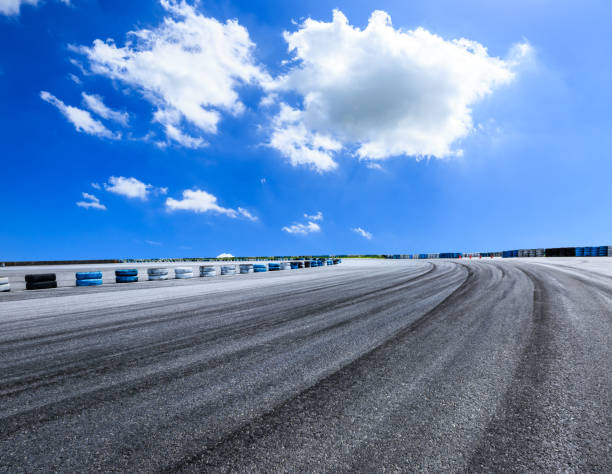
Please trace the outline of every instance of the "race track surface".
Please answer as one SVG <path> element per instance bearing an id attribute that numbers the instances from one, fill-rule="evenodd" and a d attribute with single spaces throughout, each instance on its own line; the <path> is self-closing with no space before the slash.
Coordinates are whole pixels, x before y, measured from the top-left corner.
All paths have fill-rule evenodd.
<path id="1" fill-rule="evenodd" d="M 612 472 L 612 259 L 548 259 L 461 261 L 347 261 L 340 266 L 203 280 L 160 282 L 0 294 L 0 472 L 41 471 L 210 472 L 349 471 Z"/>

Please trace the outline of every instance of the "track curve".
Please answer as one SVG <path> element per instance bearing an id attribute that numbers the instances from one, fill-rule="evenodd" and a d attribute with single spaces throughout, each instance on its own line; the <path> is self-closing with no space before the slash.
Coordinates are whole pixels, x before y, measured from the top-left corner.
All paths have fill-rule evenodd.
<path id="1" fill-rule="evenodd" d="M 83 471 L 375 471 L 386 470 L 515 471 L 569 470 L 609 472 L 612 468 L 612 278 L 577 264 L 559 265 L 522 261 L 436 262 L 361 262 L 343 267 L 240 279 L 220 285 L 187 281 L 157 294 L 149 288 L 107 289 L 85 294 L 70 290 L 58 295 L 15 296 L 0 303 L 0 471 L 32 470 Z"/>

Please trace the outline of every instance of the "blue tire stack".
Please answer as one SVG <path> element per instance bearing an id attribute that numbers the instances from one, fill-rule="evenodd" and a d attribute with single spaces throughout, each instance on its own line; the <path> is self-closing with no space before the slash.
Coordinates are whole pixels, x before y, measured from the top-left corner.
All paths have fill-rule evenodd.
<path id="1" fill-rule="evenodd" d="M 290 262 L 290 268 L 293 269 L 299 269 L 299 266 L 298 262 Z"/>
<path id="2" fill-rule="evenodd" d="M 269 264 L 268 262 L 268 267 L 269 271 L 280 271 L 280 263 L 274 262 L 270 262 Z"/>
<path id="3" fill-rule="evenodd" d="M 585 247 L 576 247 L 575 250 L 575 256 L 577 257 L 581 257 L 585 256 Z"/>
<path id="4" fill-rule="evenodd" d="M 76 278 L 76 286 L 99 286 L 103 284 L 102 276 L 102 272 L 96 271 L 98 272 L 76 272 L 75 276 Z"/>
<path id="5" fill-rule="evenodd" d="M 254 263 L 253 268 L 254 273 L 265 272 L 267 272 L 267 268 L 265 264 L 255 264 Z"/>
<path id="6" fill-rule="evenodd" d="M 138 282 L 138 269 L 121 269 L 115 271 L 116 283 L 127 283 Z"/>

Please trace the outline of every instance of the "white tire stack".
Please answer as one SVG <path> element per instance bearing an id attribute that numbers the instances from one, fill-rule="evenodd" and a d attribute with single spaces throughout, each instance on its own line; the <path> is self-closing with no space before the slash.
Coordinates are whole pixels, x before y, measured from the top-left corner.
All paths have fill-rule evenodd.
<path id="1" fill-rule="evenodd" d="M 194 274 L 193 273 L 193 268 L 191 267 L 176 267 L 174 270 L 176 279 L 188 279 L 193 278 Z"/>
<path id="2" fill-rule="evenodd" d="M 281 262 L 280 265 L 280 270 L 289 270 L 291 269 L 291 265 L 290 262 Z"/>
<path id="3" fill-rule="evenodd" d="M 200 266 L 200 277 L 214 277 L 217 275 L 217 271 L 215 266 Z"/>
<path id="4" fill-rule="evenodd" d="M 252 264 L 240 264 L 239 267 L 240 274 L 245 274 L 252 273 L 254 268 Z"/>
<path id="5" fill-rule="evenodd" d="M 6 292 L 10 291 L 10 286 L 9 282 L 8 277 L 0 277 L 0 292 Z"/>
<path id="6" fill-rule="evenodd" d="M 235 265 L 223 265 L 225 266 L 221 266 L 221 275 L 235 275 L 236 273 L 236 269 Z"/>
<path id="7" fill-rule="evenodd" d="M 150 281 L 152 281 L 167 280 L 169 271 L 167 268 L 150 268 L 147 270 L 149 282 Z"/>

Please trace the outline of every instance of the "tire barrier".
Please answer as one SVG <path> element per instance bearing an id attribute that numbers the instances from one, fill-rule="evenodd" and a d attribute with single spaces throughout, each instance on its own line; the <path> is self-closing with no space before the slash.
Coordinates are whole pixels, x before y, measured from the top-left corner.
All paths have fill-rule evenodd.
<path id="1" fill-rule="evenodd" d="M 342 262 L 341 258 L 316 258 L 318 259 L 269 262 L 268 264 L 239 264 L 241 274 L 254 272 L 255 273 L 316 267 L 327 265 L 335 265 Z M 32 274 L 25 275 L 26 289 L 31 290 L 57 288 L 56 273 Z M 75 272 L 75 280 L 76 286 L 99 286 L 103 284 L 103 274 L 99 271 L 88 271 L 84 272 Z M 115 273 L 116 283 L 139 282 L 138 269 L 116 269 Z M 169 280 L 169 268 L 148 268 L 147 273 L 149 281 Z M 194 271 L 192 267 L 178 267 L 174 269 L 176 279 L 194 278 Z M 217 266 L 206 265 L 200 267 L 200 277 L 213 277 L 217 275 Z M 608 255 L 608 249 L 612 255 L 612 247 L 605 247 L 594 247 L 588 252 L 594 255 Z M 235 275 L 237 271 L 236 265 L 221 265 L 221 275 Z M 0 292 L 10 291 L 10 285 L 7 277 L 0 277 Z M 279 260 L 288 257 L 278 257 Z"/>
<path id="2" fill-rule="evenodd" d="M 156 281 L 167 280 L 169 279 L 168 275 L 149 275 L 148 278 L 149 281 Z"/>
<path id="3" fill-rule="evenodd" d="M 193 278 L 194 274 L 193 273 L 193 268 L 189 267 L 176 267 L 174 270 L 176 279 L 186 279 Z"/>
<path id="4" fill-rule="evenodd" d="M 91 271 L 87 272 L 75 272 L 76 284 L 77 287 L 92 286 L 99 286 L 103 284 L 102 276 L 102 272 L 96 271 Z"/>
<path id="5" fill-rule="evenodd" d="M 221 275 L 235 275 L 236 273 L 236 269 L 235 265 L 231 265 L 229 266 L 221 266 Z"/>
<path id="6" fill-rule="evenodd" d="M 120 269 L 115 271 L 115 276 L 129 277 L 134 276 L 138 276 L 138 270 L 136 269 Z"/>
<path id="7" fill-rule="evenodd" d="M 583 256 L 587 257 L 590 256 L 594 257 L 607 256 L 612 256 L 609 250 L 612 248 L 605 246 L 598 247 L 575 247 L 575 256 Z"/>
<path id="8" fill-rule="evenodd" d="M 77 281 L 81 280 L 102 279 L 102 272 L 96 271 L 93 271 L 89 272 L 76 272 L 75 275 Z"/>
<path id="9" fill-rule="evenodd" d="M 25 275 L 26 286 L 26 290 L 48 289 L 53 288 L 57 288 L 56 273 L 49 273 L 47 274 L 31 274 Z"/>
<path id="10" fill-rule="evenodd" d="M 138 282 L 138 269 L 121 269 L 119 270 L 115 270 L 115 275 L 116 283 L 127 283 Z"/>
<path id="11" fill-rule="evenodd" d="M 253 267 L 253 271 L 256 273 L 263 272 L 267 272 L 267 268 L 265 264 L 254 264 Z"/>
<path id="12" fill-rule="evenodd" d="M 546 257 L 571 257 L 575 256 L 575 247 L 567 247 L 563 248 L 549 248 L 545 249 Z"/>
<path id="13" fill-rule="evenodd" d="M 149 268 L 147 271 L 149 281 L 153 281 L 166 280 L 168 279 L 168 274 L 169 270 L 166 268 Z"/>
<path id="14" fill-rule="evenodd" d="M 240 274 L 246 274 L 250 273 L 254 271 L 254 266 L 251 264 L 240 264 L 239 267 Z"/>
<path id="15" fill-rule="evenodd" d="M 116 283 L 127 283 L 138 282 L 138 276 L 125 276 L 117 275 L 116 278 Z"/>
<path id="16" fill-rule="evenodd" d="M 77 287 L 82 286 L 99 286 L 103 284 L 103 282 L 102 278 L 92 278 L 88 279 L 77 279 L 76 281 L 76 285 Z"/>
<path id="17" fill-rule="evenodd" d="M 200 266 L 200 277 L 216 277 L 217 273 L 216 267 L 212 266 Z"/>

